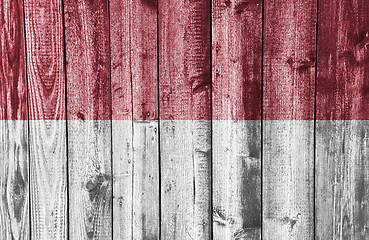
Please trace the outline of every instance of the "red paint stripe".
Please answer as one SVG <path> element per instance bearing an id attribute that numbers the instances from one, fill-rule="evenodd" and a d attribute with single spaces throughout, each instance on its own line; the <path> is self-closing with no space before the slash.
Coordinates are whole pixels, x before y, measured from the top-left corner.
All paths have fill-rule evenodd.
<path id="1" fill-rule="evenodd" d="M 159 13 L 159 49 L 157 49 L 156 24 L 150 24 L 143 18 L 130 20 L 125 16 L 111 16 L 111 29 L 122 29 L 118 32 L 111 31 L 111 64 L 109 60 L 107 6 L 100 7 L 105 10 L 97 27 L 102 30 L 94 31 L 94 36 L 76 34 L 82 31 L 77 16 L 78 9 L 74 9 L 66 0 L 65 12 L 67 69 L 67 101 L 68 119 L 110 120 L 110 84 L 112 89 L 112 115 L 114 120 L 153 120 L 159 118 L 165 120 L 261 120 L 261 102 L 263 101 L 263 120 L 314 120 L 314 87 L 315 43 L 314 34 L 297 33 L 295 28 L 279 27 L 292 21 L 285 19 L 264 25 L 264 58 L 263 97 L 261 101 L 261 45 L 260 6 L 255 3 L 253 20 L 240 18 L 240 22 L 228 29 L 240 29 L 239 36 L 216 28 L 217 16 L 213 16 L 213 69 L 210 69 L 210 18 L 208 11 L 185 13 L 193 20 L 182 33 L 176 27 L 161 24 L 167 13 Z M 369 23 L 369 3 L 361 0 L 354 6 L 348 3 L 334 9 L 329 5 L 321 3 L 319 17 L 317 68 L 316 120 L 360 120 L 369 119 L 369 72 L 367 46 L 369 39 L 366 35 Z M 21 1 L 11 1 L 11 13 L 1 23 L 1 28 L 5 35 L 1 38 L 0 79 L 0 120 L 27 120 L 26 86 L 22 6 Z M 30 119 L 65 119 L 63 52 L 57 52 L 52 56 L 45 56 L 47 45 L 52 46 L 52 41 L 42 44 L 35 40 L 37 33 L 33 28 L 44 26 L 31 26 L 29 21 L 28 72 Z M 134 27 L 128 28 L 113 25 L 123 23 L 130 25 L 151 27 L 149 35 Z M 49 37 L 44 39 L 57 39 L 61 42 L 61 32 L 45 31 Z M 264 18 L 267 23 L 273 16 L 273 11 L 266 9 Z M 172 42 L 180 36 L 183 43 L 177 50 Z M 126 37 L 129 31 L 142 35 L 141 39 Z M 315 28 L 313 18 L 304 29 L 309 32 Z M 87 41 L 98 39 L 93 48 L 82 45 Z M 129 45 L 133 50 L 131 57 L 126 59 L 123 53 L 129 51 Z M 297 44 L 310 51 L 294 52 Z M 160 57 L 159 64 L 160 82 L 157 78 L 157 53 Z M 78 59 L 88 55 L 93 61 Z M 342 21 L 336 21 L 338 15 L 342 15 Z M 85 5 L 92 12 L 96 11 L 89 5 Z M 225 34 L 231 34 L 232 39 L 225 38 Z M 146 11 L 156 11 L 153 6 Z M 34 71 L 33 65 L 41 68 Z M 250 25 L 260 26 L 251 29 Z M 110 83 L 109 70 L 112 78 Z"/>

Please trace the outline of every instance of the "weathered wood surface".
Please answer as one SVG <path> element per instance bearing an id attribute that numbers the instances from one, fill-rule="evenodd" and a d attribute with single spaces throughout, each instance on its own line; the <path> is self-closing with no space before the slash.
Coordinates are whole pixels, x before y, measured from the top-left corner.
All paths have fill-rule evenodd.
<path id="1" fill-rule="evenodd" d="M 212 76 L 213 82 L 212 121 L 213 177 L 212 181 L 213 189 L 213 239 L 260 239 L 261 235 L 261 120 L 261 67 L 262 45 L 262 1 L 254 1 L 248 4 L 242 1 L 235 1 L 213 0 L 212 13 Z"/>
<path id="2" fill-rule="evenodd" d="M 161 239 L 210 239 L 211 235 L 211 148 L 211 72 L 210 63 L 211 45 L 210 40 L 211 18 L 210 12 L 211 8 L 210 1 L 205 0 L 195 1 L 169 1 L 159 0 L 158 4 L 159 34 L 159 93 L 160 97 L 159 112 L 160 126 L 161 188 Z"/>
<path id="3" fill-rule="evenodd" d="M 314 103 L 315 71 L 316 1 L 273 0 L 264 2 L 264 16 L 263 97 L 263 150 L 262 154 L 263 164 L 263 192 L 262 196 L 263 220 L 263 239 L 312 239 L 314 235 L 314 184 L 312 180 L 314 176 Z"/>
<path id="4" fill-rule="evenodd" d="M 189 1 L 167 0 L 110 0 L 94 1 L 72 0 L 0 0 L 0 239 L 288 239 L 368 239 L 368 170 L 369 99 L 368 88 L 369 4 L 364 0 L 269 0 L 201 0 Z"/>
<path id="5" fill-rule="evenodd" d="M 334 121 L 317 121 L 316 178 L 316 239 L 364 239 L 368 238 L 367 228 L 368 220 L 367 208 L 368 186 L 368 178 L 367 180 L 368 166 L 366 160 L 368 157 L 368 149 L 369 145 L 368 141 L 369 127 L 368 121 L 349 121 L 338 120 Z"/>
<path id="6" fill-rule="evenodd" d="M 0 205 L 0 236 L 4 239 L 29 239 L 30 232 L 29 219 L 29 185 L 28 168 L 29 164 L 27 124 L 27 120 L 0 120 L 0 159 L 1 163 L 0 174 L 0 188 L 1 194 Z"/>
<path id="7" fill-rule="evenodd" d="M 111 139 L 111 111 L 110 76 L 109 22 L 108 1 L 94 1 L 64 0 L 64 9 L 66 48 L 67 94 L 68 143 L 69 189 L 69 219 L 70 223 L 69 238 L 74 239 L 110 239 L 113 233 L 112 220 L 112 179 L 111 156 L 112 152 Z"/>
<path id="8" fill-rule="evenodd" d="M 159 163 L 158 114 L 157 43 L 157 4 L 153 2 L 139 1 L 125 1 L 117 0 L 111 2 L 110 9 L 111 25 L 112 73 L 113 125 L 113 158 L 114 180 L 114 239 L 159 239 L 159 230 L 160 226 L 159 217 Z"/>
<path id="9" fill-rule="evenodd" d="M 4 9 L 0 14 L 0 124 L 0 232 L 1 239 L 12 239 L 16 240 L 25 239 L 29 239 L 29 174 L 28 134 L 27 111 L 27 95 L 25 53 L 23 2 L 16 0 L 2 0 L 0 3 L 0 9 Z"/>
<path id="10" fill-rule="evenodd" d="M 67 169 L 66 146 L 65 97 L 65 82 L 63 41 L 62 2 L 58 0 L 45 1 L 24 0 L 25 16 L 27 61 L 29 117 L 30 174 L 29 178 L 30 184 L 31 230 L 31 239 L 65 239 L 67 235 Z"/>
<path id="11" fill-rule="evenodd" d="M 157 1 L 138 1 L 132 0 L 131 30 L 132 68 L 132 87 L 133 123 L 133 200 L 133 239 L 160 239 L 160 191 L 159 174 L 160 170 L 159 159 L 159 153 L 158 94 L 158 60 Z"/>
<path id="12" fill-rule="evenodd" d="M 369 114 L 368 107 L 368 72 L 369 68 L 367 47 L 369 43 L 368 29 L 369 23 L 369 3 L 365 1 L 339 1 L 319 0 L 317 71 L 317 124 L 316 133 L 317 137 L 316 144 L 316 191 L 315 195 L 316 203 L 316 239 L 365 239 L 369 238 L 368 227 L 369 216 L 367 199 L 369 195 L 368 186 L 368 138 L 369 130 L 368 121 L 358 121 L 368 119 Z"/>
<path id="13" fill-rule="evenodd" d="M 132 239 L 133 229 L 133 220 L 132 216 L 133 210 L 133 141 L 132 104 L 132 88 L 131 55 L 131 30 L 130 25 L 131 7 L 132 1 L 110 0 L 110 34 L 111 56 L 111 83 L 112 105 L 112 140 L 113 180 L 113 239 Z"/>

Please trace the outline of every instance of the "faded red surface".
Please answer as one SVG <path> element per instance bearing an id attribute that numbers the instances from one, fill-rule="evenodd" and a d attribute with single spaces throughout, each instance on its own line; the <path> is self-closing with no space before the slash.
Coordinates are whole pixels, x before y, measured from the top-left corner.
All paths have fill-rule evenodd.
<path id="1" fill-rule="evenodd" d="M 264 51 L 263 62 L 261 41 L 258 37 L 261 29 L 247 27 L 254 22 L 247 23 L 241 28 L 245 32 L 235 33 L 236 42 L 231 39 L 224 45 L 214 42 L 212 47 L 210 39 L 218 33 L 211 33 L 211 19 L 206 10 L 189 12 L 182 16 L 165 15 L 159 11 L 159 27 L 155 21 L 151 25 L 146 23 L 144 18 L 131 20 L 139 29 L 121 28 L 120 32 L 108 32 L 107 5 L 101 19 L 96 18 L 96 26 L 90 26 L 94 31 L 82 35 L 82 20 L 75 17 L 78 11 L 66 0 L 65 7 L 64 26 L 56 26 L 61 29 L 65 26 L 65 38 L 66 60 L 62 48 L 54 44 L 56 40 L 63 43 L 64 33 L 49 31 L 49 23 L 36 24 L 26 23 L 32 36 L 42 32 L 45 36 L 42 43 L 33 38 L 28 41 L 28 80 L 25 73 L 25 53 L 23 17 L 18 14 L 21 4 L 13 1 L 8 12 L 12 17 L 0 19 L 0 28 L 4 33 L 0 40 L 0 120 L 27 120 L 27 79 L 28 83 L 28 101 L 31 119 L 128 120 L 165 120 L 260 120 L 262 115 L 264 120 L 313 120 L 316 112 L 316 120 L 350 120 L 369 119 L 367 107 L 369 103 L 369 67 L 368 63 L 369 27 L 368 4 L 342 1 L 342 7 L 346 13 L 340 21 L 328 4 L 321 4 L 319 17 L 317 55 L 315 51 L 315 33 L 310 31 L 316 20 L 302 22 L 300 28 L 293 32 L 281 26 L 289 24 L 290 19 L 282 19 L 272 27 L 264 25 L 263 47 Z M 249 1 L 247 5 L 243 2 L 236 6 L 236 15 L 241 18 L 244 11 L 254 12 L 260 1 Z M 175 25 L 162 25 L 163 18 L 175 18 L 179 22 L 191 20 L 181 33 Z M 145 1 L 152 11 L 157 11 L 157 1 Z M 297 52 L 291 51 L 297 43 L 305 48 Z M 265 9 L 264 18 L 273 18 L 273 13 Z M 125 20 L 129 24 L 129 16 L 118 19 L 109 19 L 113 22 Z M 243 72 L 243 76 L 233 76 L 233 69 Z M 93 6 L 87 2 L 84 6 L 94 12 Z M 124 58 L 129 47 L 136 49 Z M 160 39 L 152 37 L 158 30 Z M 315 64 L 317 64 L 317 79 L 315 80 Z M 276 6 L 281 10 L 289 6 Z M 243 39 L 243 35 L 248 36 L 248 42 Z M 63 80 L 66 72 L 66 86 Z M 231 49 L 239 51 L 227 53 Z M 212 21 L 216 23 L 218 15 Z M 211 8 L 207 4 L 204 9 Z"/>

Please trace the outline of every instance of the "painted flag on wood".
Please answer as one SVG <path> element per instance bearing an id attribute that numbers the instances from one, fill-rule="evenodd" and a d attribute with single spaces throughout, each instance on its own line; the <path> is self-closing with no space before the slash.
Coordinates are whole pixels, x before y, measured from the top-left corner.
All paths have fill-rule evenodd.
<path id="1" fill-rule="evenodd" d="M 230 239 L 368 239 L 368 145 L 369 124 L 368 91 L 369 2 L 363 0 L 272 0 L 268 1 L 254 0 L 111 0 L 93 1 L 71 0 L 0 0 L 0 239 Z"/>

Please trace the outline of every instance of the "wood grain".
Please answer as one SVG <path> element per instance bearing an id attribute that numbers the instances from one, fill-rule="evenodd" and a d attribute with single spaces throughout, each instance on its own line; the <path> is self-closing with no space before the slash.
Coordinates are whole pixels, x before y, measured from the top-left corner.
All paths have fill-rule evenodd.
<path id="1" fill-rule="evenodd" d="M 316 236 L 317 239 L 365 239 L 369 236 L 366 230 L 368 219 L 366 199 L 369 193 L 367 189 L 368 181 L 366 174 L 368 170 L 368 165 L 365 160 L 368 156 L 368 144 L 369 125 L 367 121 L 354 121 L 333 120 L 331 121 L 318 121 L 317 123 L 316 178 L 316 221 L 317 225 Z"/>
<path id="2" fill-rule="evenodd" d="M 273 0 L 264 3 L 264 42 L 263 113 L 263 150 L 262 154 L 263 164 L 263 238 L 270 239 L 312 239 L 314 235 L 314 183 L 309 179 L 313 179 L 314 161 L 314 120 L 314 97 L 315 73 L 316 1 L 287 1 Z"/>
<path id="3" fill-rule="evenodd" d="M 212 29 L 213 89 L 212 114 L 214 120 L 212 124 L 213 168 L 213 239 L 260 239 L 261 235 L 261 120 L 261 80 L 262 6 L 261 1 L 234 1 L 214 0 L 212 7 Z"/>
<path id="4" fill-rule="evenodd" d="M 160 205 L 159 198 L 159 146 L 158 125 L 158 121 L 150 120 L 152 121 L 134 121 L 134 140 L 133 144 L 134 150 L 134 169 L 133 208 L 133 239 L 160 239 L 159 232 L 160 225 L 159 216 L 159 209 Z"/>
<path id="5" fill-rule="evenodd" d="M 67 77 L 68 143 L 69 170 L 69 201 L 70 239 L 110 239 L 112 235 L 112 197 L 111 140 L 111 112 L 110 73 L 109 24 L 108 1 L 95 1 L 65 0 L 64 10 L 66 45 Z"/>
<path id="6" fill-rule="evenodd" d="M 0 235 L 4 239 L 29 239 L 30 232 L 29 219 L 29 166 L 28 162 L 29 158 L 28 149 L 28 134 L 27 121 L 23 120 L 18 120 L 14 121 L 10 120 L 0 120 L 0 159 L 1 163 L 0 174 L 0 189 L 2 197 L 0 201 Z"/>
<path id="7" fill-rule="evenodd" d="M 160 225 L 160 221 L 159 210 L 160 206 L 159 197 L 159 174 L 160 170 L 159 159 L 159 141 L 158 104 L 158 74 L 157 70 L 158 66 L 157 29 L 157 2 L 153 1 L 142 0 L 140 1 L 132 1 L 131 30 L 131 46 L 132 88 L 133 124 L 133 187 L 133 239 L 160 239 L 159 231 Z"/>
<path id="8" fill-rule="evenodd" d="M 365 1 L 335 1 L 323 0 L 319 2 L 318 37 L 317 88 L 317 106 L 316 177 L 316 192 L 315 196 L 316 202 L 316 239 L 367 239 L 369 235 L 367 229 L 369 219 L 367 202 L 368 194 L 368 165 L 366 160 L 368 156 L 368 120 L 369 115 L 367 109 L 368 99 L 368 72 L 369 68 L 367 46 L 369 42 L 369 17 L 367 13 L 369 9 L 369 3 Z"/>
<path id="9" fill-rule="evenodd" d="M 113 239 L 132 239 L 133 233 L 133 219 L 132 215 L 133 211 L 133 140 L 132 103 L 132 89 L 131 56 L 131 30 L 130 26 L 131 6 L 131 1 L 110 0 L 110 28 L 111 62 L 112 108 L 112 141 L 113 155 L 112 153 L 113 166 Z"/>
<path id="10" fill-rule="evenodd" d="M 0 3 L 0 21 L 0 32 L 2 33 L 0 39 L 0 153 L 0 196 L 0 236 L 4 239 L 12 239 L 16 240 L 25 239 L 29 239 L 30 232 L 29 219 L 29 169 L 28 138 L 26 77 L 24 27 L 23 2 L 15 0 L 2 0 Z"/>
<path id="11" fill-rule="evenodd" d="M 256 120 L 240 120 L 236 121 L 218 120 L 213 122 L 213 209 L 214 239 L 260 239 L 261 235 L 261 170 L 260 166 L 261 146 L 261 122 Z"/>
<path id="12" fill-rule="evenodd" d="M 211 233 L 211 210 L 210 206 L 211 188 L 211 120 L 211 110 L 210 99 L 211 95 L 210 42 L 210 1 L 178 1 L 172 0 L 168 1 L 160 0 L 158 3 L 159 17 L 159 84 L 160 104 L 159 108 L 160 130 L 161 184 L 161 239 L 210 239 Z"/>
<path id="13" fill-rule="evenodd" d="M 159 218 L 159 147 L 157 113 L 158 109 L 157 80 L 157 4 L 145 1 L 118 1 L 111 1 L 110 14 L 112 61 L 112 87 L 113 109 L 113 167 L 115 176 L 114 185 L 114 239 L 159 239 L 159 229 L 160 225 Z"/>
<path id="14" fill-rule="evenodd" d="M 0 14 L 0 29 L 1 33 L 0 40 L 0 98 L 0 120 L 27 120 L 27 96 L 25 54 L 24 24 L 23 7 L 23 1 L 17 0 L 1 0 L 0 5 L 1 9 Z"/>
<path id="15" fill-rule="evenodd" d="M 25 11 L 26 38 L 27 60 L 28 83 L 29 123 L 30 167 L 31 211 L 31 239 L 65 239 L 67 235 L 67 207 L 66 134 L 65 109 L 65 89 L 63 41 L 62 6 L 60 1 L 41 1 L 28 0 L 24 1 Z"/>

